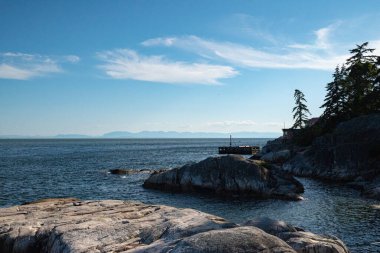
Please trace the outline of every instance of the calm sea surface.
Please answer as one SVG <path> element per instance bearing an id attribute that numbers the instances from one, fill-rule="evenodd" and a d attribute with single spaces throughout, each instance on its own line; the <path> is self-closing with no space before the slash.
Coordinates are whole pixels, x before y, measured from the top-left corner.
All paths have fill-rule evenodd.
<path id="1" fill-rule="evenodd" d="M 37 199 L 51 197 L 75 197 L 83 199 L 109 199 L 138 200 L 146 203 L 171 205 L 177 207 L 189 207 L 220 216 L 232 221 L 239 223 L 255 217 L 269 217 L 280 219 L 314 232 L 332 234 L 342 239 L 349 247 L 352 252 L 380 252 L 380 202 L 360 197 L 358 192 L 347 187 L 324 183 L 307 179 L 299 179 L 305 186 L 304 201 L 294 202 L 279 200 L 225 200 L 209 196 L 166 193 L 142 188 L 143 181 L 147 178 L 148 174 L 137 174 L 126 176 L 112 175 L 106 172 L 110 169 L 150 169 L 171 168 L 190 162 L 197 162 L 209 156 L 217 155 L 217 146 L 228 145 L 228 139 L 164 139 L 54 140 L 0 140 L 0 208 Z M 265 145 L 267 139 L 236 139 L 234 145 Z"/>

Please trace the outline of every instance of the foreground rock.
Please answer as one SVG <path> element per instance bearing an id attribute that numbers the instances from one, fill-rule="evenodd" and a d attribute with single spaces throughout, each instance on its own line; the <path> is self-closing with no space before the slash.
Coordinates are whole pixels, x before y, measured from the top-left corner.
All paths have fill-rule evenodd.
<path id="1" fill-rule="evenodd" d="M 283 221 L 274 220 L 269 218 L 262 218 L 248 221 L 243 225 L 250 226 L 254 226 L 259 228 L 263 230 L 267 233 L 271 234 L 282 239 L 294 249 L 298 252 L 314 253 L 314 252 L 337 253 L 344 253 L 349 251 L 342 241 L 337 238 L 333 236 L 325 235 L 317 235 L 292 226 L 287 224 Z"/>
<path id="2" fill-rule="evenodd" d="M 144 183 L 144 187 L 163 190 L 180 191 L 202 191 L 219 194 L 225 196 L 247 196 L 263 198 L 278 198 L 294 200 L 299 200 L 303 198 L 299 195 L 304 190 L 302 184 L 289 174 L 275 168 L 264 167 L 264 163 L 243 158 L 242 156 L 232 155 L 227 156 L 211 157 L 198 163 L 187 165 L 160 173 L 152 174 Z"/>
<path id="3" fill-rule="evenodd" d="M 208 252 L 212 253 L 249 252 L 311 252 L 316 253 L 321 252 L 341 253 L 348 252 L 342 242 L 332 237 L 328 238 L 309 233 L 305 235 L 295 229 L 291 231 L 292 235 L 286 236 L 290 229 L 281 230 L 281 235 L 284 239 L 279 238 L 276 230 L 268 230 L 272 235 L 264 231 L 268 228 L 259 221 L 252 221 L 248 224 L 240 226 L 229 222 L 221 218 L 191 209 L 179 209 L 167 206 L 147 205 L 141 203 L 115 200 L 91 201 L 80 201 L 73 199 L 51 199 L 24 205 L 0 209 L 0 252 L 7 253 L 15 253 L 52 252 L 56 253 L 103 252 L 169 252 L 173 253 L 198 252 Z M 317 244 L 328 245 L 320 248 L 312 246 Z M 282 222 L 273 220 L 274 224 Z"/>

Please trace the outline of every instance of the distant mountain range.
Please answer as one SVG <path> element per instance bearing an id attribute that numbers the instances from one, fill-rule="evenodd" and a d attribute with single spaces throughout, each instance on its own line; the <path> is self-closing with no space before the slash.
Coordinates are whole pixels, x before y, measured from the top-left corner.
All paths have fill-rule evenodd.
<path id="1" fill-rule="evenodd" d="M 61 134 L 53 136 L 33 136 L 11 135 L 0 135 L 0 138 L 5 139 L 21 139 L 28 138 L 26 139 L 49 138 L 69 139 L 92 138 L 156 138 L 229 138 L 230 134 L 231 134 L 233 138 L 274 138 L 279 137 L 282 133 L 270 132 L 239 132 L 227 133 L 205 132 L 187 132 L 165 131 L 144 131 L 138 132 L 118 131 L 111 132 L 101 135 L 96 136 L 77 134 Z"/>
<path id="2" fill-rule="evenodd" d="M 201 132 L 187 132 L 165 131 L 144 131 L 135 133 L 129 132 L 119 131 L 115 131 L 117 132 L 112 132 L 104 134 L 101 138 L 229 138 L 230 133 Z M 230 134 L 235 138 L 273 138 L 278 137 L 282 134 L 271 132 L 235 132 Z"/>

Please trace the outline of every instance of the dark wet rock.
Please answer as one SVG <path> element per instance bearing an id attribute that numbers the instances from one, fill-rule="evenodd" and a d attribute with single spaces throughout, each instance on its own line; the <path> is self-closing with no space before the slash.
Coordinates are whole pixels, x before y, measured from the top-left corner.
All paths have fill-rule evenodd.
<path id="1" fill-rule="evenodd" d="M 375 179 L 368 183 L 363 185 L 363 190 L 362 194 L 367 197 L 375 199 L 380 200 L 380 176 L 379 176 L 375 178 Z"/>
<path id="2" fill-rule="evenodd" d="M 328 253 L 348 253 L 349 251 L 342 241 L 334 236 L 328 235 L 319 235 L 309 232 L 303 230 L 292 226 L 283 221 L 266 218 L 260 218 L 252 220 L 245 222 L 243 226 L 253 226 L 259 228 L 268 233 L 282 239 L 293 248 L 296 252 L 309 253 L 321 252 Z"/>
<path id="3" fill-rule="evenodd" d="M 260 153 L 252 155 L 249 159 L 252 160 L 261 160 L 262 155 Z"/>
<path id="4" fill-rule="evenodd" d="M 291 156 L 291 151 L 287 149 L 282 149 L 284 150 L 272 151 L 267 153 L 261 156 L 261 160 L 272 163 L 281 163 L 279 164 L 286 162 Z"/>
<path id="5" fill-rule="evenodd" d="M 276 152 L 287 149 L 292 149 L 293 147 L 294 146 L 290 143 L 284 142 L 284 141 L 281 136 L 280 138 L 275 139 L 267 142 L 265 146 L 261 149 L 260 154 L 263 155 L 264 155 L 271 152 Z"/>
<path id="6" fill-rule="evenodd" d="M 119 175 L 129 175 L 133 174 L 150 173 L 154 173 L 155 171 L 156 170 L 140 169 L 141 170 L 133 169 L 112 169 L 108 171 L 112 174 Z"/>
<path id="7" fill-rule="evenodd" d="M 324 135 L 315 139 L 312 145 L 302 152 L 299 152 L 287 162 L 283 166 L 284 170 L 300 176 L 307 176 L 329 180 L 338 181 L 352 181 L 359 177 L 367 181 L 371 181 L 378 175 L 380 175 L 380 113 L 368 115 L 359 117 L 340 123 L 332 133 Z"/>
<path id="8" fill-rule="evenodd" d="M 321 236 L 306 232 L 293 231 L 286 223 L 278 221 L 251 221 L 242 226 L 227 221 L 219 217 L 191 209 L 183 209 L 160 205 L 148 205 L 138 202 L 116 200 L 88 201 L 81 201 L 74 199 L 49 199 L 26 205 L 15 206 L 7 208 L 0 208 L 0 252 L 5 253 L 81 253 L 125 252 L 134 253 L 138 252 L 151 253 L 155 252 L 166 253 L 208 252 L 223 253 L 238 252 L 242 253 L 251 252 L 271 252 L 284 253 L 307 252 L 319 253 L 332 252 L 346 253 L 341 249 L 346 249 L 343 243 L 334 237 Z M 261 226 L 259 228 L 251 225 Z"/>
<path id="9" fill-rule="evenodd" d="M 108 171 L 112 174 L 116 174 L 119 175 L 127 174 L 130 172 L 124 169 L 112 169 Z"/>
<path id="10" fill-rule="evenodd" d="M 158 174 L 166 171 L 170 169 L 159 169 L 158 170 L 154 170 L 153 169 L 152 174 Z"/>
<path id="11" fill-rule="evenodd" d="M 344 182 L 349 186 L 362 191 L 362 195 L 368 197 L 380 200 L 380 113 L 375 113 L 369 115 L 361 116 L 339 124 L 333 132 L 319 137 L 314 140 L 311 146 L 302 149 L 293 145 L 290 149 L 288 144 L 282 147 L 291 150 L 292 155 L 290 159 L 283 164 L 282 169 L 297 176 L 301 176 L 337 182 Z M 278 139 L 275 144 L 270 144 L 267 149 L 274 148 L 278 150 L 281 146 Z"/>
<path id="12" fill-rule="evenodd" d="M 247 159 L 237 155 L 227 155 L 229 156 L 210 157 L 198 163 L 186 165 L 180 168 L 176 168 L 165 172 L 153 174 L 144 182 L 144 187 L 163 190 L 188 192 L 195 191 L 200 191 L 218 194 L 224 196 L 245 196 L 263 198 L 278 198 L 294 200 L 300 200 L 302 196 L 298 195 L 303 192 L 303 188 L 302 184 L 289 174 L 277 169 L 263 166 L 260 162 Z"/>

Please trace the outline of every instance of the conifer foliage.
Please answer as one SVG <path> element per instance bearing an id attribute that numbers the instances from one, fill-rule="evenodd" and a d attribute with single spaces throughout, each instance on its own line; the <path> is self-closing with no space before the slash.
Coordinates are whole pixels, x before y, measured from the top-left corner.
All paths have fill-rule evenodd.
<path id="1" fill-rule="evenodd" d="M 303 130 L 298 131 L 294 139 L 295 143 L 302 146 L 310 145 L 315 138 L 329 132 L 333 131 L 339 123 L 355 117 L 372 113 L 380 113 L 380 56 L 372 55 L 376 49 L 368 48 L 368 41 L 350 50 L 351 56 L 341 66 L 337 66 L 333 74 L 333 80 L 326 85 L 326 93 L 323 105 L 324 111 L 318 121 L 311 126 L 305 127 L 307 120 L 307 113 L 309 113 L 305 104 L 306 101 L 302 92 L 298 90 L 295 91 L 296 106 L 293 110 L 295 123 L 292 128 L 299 128 Z"/>
<path id="2" fill-rule="evenodd" d="M 298 128 L 300 129 L 305 127 L 308 120 L 308 118 L 307 114 L 311 115 L 305 103 L 307 102 L 304 95 L 300 90 L 296 89 L 294 93 L 294 97 L 296 105 L 293 109 L 293 114 L 294 112 L 293 119 L 295 120 L 294 124 L 292 128 Z"/>
<path id="3" fill-rule="evenodd" d="M 333 81 L 327 84 L 326 89 L 327 93 L 324 100 L 325 103 L 319 108 L 326 108 L 322 116 L 326 119 L 330 119 L 330 118 L 339 116 L 342 111 L 345 110 L 346 99 L 345 94 L 345 89 L 346 85 L 345 80 L 346 70 L 344 65 L 340 68 L 337 66 L 333 75 Z"/>
<path id="4" fill-rule="evenodd" d="M 326 102 L 320 107 L 325 109 L 322 118 L 326 125 L 332 125 L 331 122 L 338 123 L 343 120 L 346 120 L 357 116 L 380 111 L 380 60 L 379 56 L 373 55 L 374 49 L 368 48 L 368 41 L 360 45 L 357 45 L 355 49 L 349 50 L 352 55 L 341 67 L 342 68 L 336 67 L 333 77 L 333 81 L 327 84 L 326 88 L 327 92 L 324 102 Z"/>

